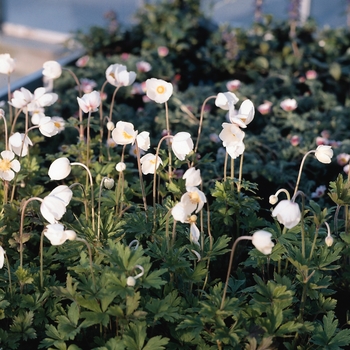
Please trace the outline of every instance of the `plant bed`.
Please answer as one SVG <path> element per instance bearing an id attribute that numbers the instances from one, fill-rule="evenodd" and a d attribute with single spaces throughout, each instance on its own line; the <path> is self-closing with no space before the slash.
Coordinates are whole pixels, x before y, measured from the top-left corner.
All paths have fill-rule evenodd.
<path id="1" fill-rule="evenodd" d="M 78 33 L 77 37 L 85 46 L 87 54 L 72 65 L 63 66 L 49 61 L 42 72 L 50 89 L 22 90 L 13 93 L 1 114 L 3 138 L 0 168 L 2 183 L 0 299 L 0 346 L 10 349 L 344 349 L 350 344 L 347 295 L 349 291 L 349 185 L 347 176 L 349 159 L 347 70 L 349 34 L 344 30 L 317 31 L 311 23 L 297 29 L 295 37 L 289 38 L 289 23 L 275 23 L 268 18 L 248 31 L 226 27 L 217 27 L 201 14 L 198 1 L 163 3 L 139 13 L 139 24 L 127 30 L 118 27 L 92 28 L 90 34 Z M 10 74 L 14 64 L 10 56 L 0 56 L 0 71 Z"/>

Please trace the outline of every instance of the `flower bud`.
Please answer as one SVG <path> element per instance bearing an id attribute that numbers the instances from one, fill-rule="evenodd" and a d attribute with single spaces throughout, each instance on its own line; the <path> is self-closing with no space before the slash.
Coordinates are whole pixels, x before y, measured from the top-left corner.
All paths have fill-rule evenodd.
<path id="1" fill-rule="evenodd" d="M 127 286 L 133 287 L 133 285 L 134 287 L 136 283 L 136 279 L 134 277 L 130 276 L 127 278 Z"/>
<path id="2" fill-rule="evenodd" d="M 116 169 L 119 173 L 120 172 L 124 171 L 126 168 L 126 164 L 123 162 L 119 162 L 118 164 L 117 162 Z"/>
<path id="3" fill-rule="evenodd" d="M 104 181 L 104 187 L 107 189 L 112 189 L 114 185 L 114 179 L 110 178 L 105 178 Z"/>
<path id="4" fill-rule="evenodd" d="M 329 235 L 325 238 L 325 242 L 328 247 L 331 247 L 333 244 L 334 240 L 332 236 L 330 235 Z"/>
<path id="5" fill-rule="evenodd" d="M 107 129 L 110 131 L 114 130 L 115 126 L 113 122 L 112 121 L 108 121 L 106 125 Z"/>
<path id="6" fill-rule="evenodd" d="M 278 201 L 278 196 L 274 195 L 271 195 L 269 198 L 269 203 L 272 205 L 276 204 Z"/>

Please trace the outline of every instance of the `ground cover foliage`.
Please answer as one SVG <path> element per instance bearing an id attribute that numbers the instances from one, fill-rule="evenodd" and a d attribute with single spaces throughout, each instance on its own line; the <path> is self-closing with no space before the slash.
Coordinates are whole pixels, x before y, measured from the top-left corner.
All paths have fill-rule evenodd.
<path id="1" fill-rule="evenodd" d="M 54 136 L 42 121 L 28 120 L 28 108 L 15 108 L 17 101 L 3 105 L 3 116 L 10 136 L 26 131 L 32 143 L 24 157 L 22 141 L 18 157 L 13 142 L 9 142 L 21 168 L 13 162 L 14 178 L 7 178 L 7 154 L 2 154 L 0 238 L 3 266 L 0 272 L 0 346 L 5 349 L 97 349 L 101 350 L 176 349 L 346 349 L 350 343 L 348 294 L 350 289 L 349 248 L 350 241 L 349 220 L 350 188 L 347 175 L 350 149 L 349 134 L 349 93 L 350 35 L 347 29 L 319 29 L 311 21 L 293 31 L 293 22 L 277 22 L 267 16 L 247 30 L 215 25 L 202 14 L 199 0 L 177 1 L 147 5 L 138 15 L 138 24 L 128 28 L 120 27 L 113 13 L 109 14 L 107 28 L 91 28 L 90 32 L 75 34 L 88 54 L 64 69 L 59 77 L 50 82 L 59 99 L 45 109 L 45 115 L 61 116 L 65 128 Z M 238 133 L 244 130 L 244 150 L 233 158 L 225 152 L 232 144 L 223 145 L 222 123 L 232 124 L 244 101 L 250 101 L 257 108 L 250 124 L 234 130 Z M 140 166 L 141 150 L 131 144 L 137 139 L 134 130 L 124 129 L 117 138 L 114 133 L 120 121 L 132 124 L 138 132 L 149 131 L 153 167 Z M 128 71 L 136 71 L 136 81 L 126 87 L 106 83 L 106 69 L 113 64 L 124 64 Z M 165 103 L 157 103 L 148 97 L 144 82 L 153 78 L 172 83 L 173 91 Z M 182 156 L 172 147 L 176 135 L 190 134 L 194 145 Z M 196 208 L 182 222 L 174 208 L 186 209 L 185 196 L 196 200 Z M 270 233 L 274 246 L 268 249 L 252 239 L 261 230 Z M 239 100 L 225 110 L 218 100 L 219 93 L 233 93 Z M 200 184 L 192 183 L 199 175 L 194 171 L 188 180 L 182 176 L 189 169 L 200 170 Z M 102 103 L 94 107 L 93 91 L 99 91 Z M 277 215 L 270 215 L 283 202 L 288 205 Z M 116 144 L 120 137 L 128 138 L 133 133 L 132 142 Z M 8 136 L 4 133 L 2 149 L 8 149 Z M 55 192 L 58 186 L 69 198 Z M 191 144 L 187 138 L 180 150 Z"/>

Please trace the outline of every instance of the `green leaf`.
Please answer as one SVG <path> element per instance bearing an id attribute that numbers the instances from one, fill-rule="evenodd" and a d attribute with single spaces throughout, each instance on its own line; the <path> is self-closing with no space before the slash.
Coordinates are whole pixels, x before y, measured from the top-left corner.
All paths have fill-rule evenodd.
<path id="1" fill-rule="evenodd" d="M 108 314 L 107 313 L 84 311 L 86 312 L 81 312 L 81 317 L 85 319 L 79 327 L 86 328 L 96 324 L 101 324 L 105 327 L 108 325 L 110 318 Z"/>

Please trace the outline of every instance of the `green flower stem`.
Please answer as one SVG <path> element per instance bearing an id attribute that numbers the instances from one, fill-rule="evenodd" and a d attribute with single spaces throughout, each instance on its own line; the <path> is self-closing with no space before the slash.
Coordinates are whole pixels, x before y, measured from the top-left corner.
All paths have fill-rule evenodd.
<path id="1" fill-rule="evenodd" d="M 78 183 L 74 183 L 68 187 L 71 189 L 77 186 L 79 186 L 82 190 L 84 199 L 83 203 L 84 201 L 85 217 L 87 222 L 88 218 L 88 205 L 87 198 L 84 186 L 82 184 Z"/>
<path id="2" fill-rule="evenodd" d="M 166 217 L 165 235 L 166 236 L 167 246 L 168 252 L 170 252 L 170 249 L 173 247 L 175 239 L 174 236 L 174 232 L 176 235 L 176 232 L 174 228 L 176 226 L 176 222 L 174 219 L 173 234 L 172 239 L 170 243 L 169 230 L 169 220 L 171 213 L 172 209 L 171 209 L 167 212 Z"/>
<path id="3" fill-rule="evenodd" d="M 9 286 L 9 290 L 12 297 L 12 285 L 11 270 L 9 261 L 6 253 L 5 254 L 5 258 L 8 272 Z"/>
<path id="4" fill-rule="evenodd" d="M 71 166 L 76 165 L 78 165 L 82 167 L 86 170 L 90 181 L 91 197 L 91 206 L 92 222 L 92 227 L 94 232 L 95 230 L 95 220 L 94 201 L 94 192 L 93 181 L 91 173 L 89 169 L 85 164 L 78 162 L 75 162 L 71 163 Z"/>
<path id="5" fill-rule="evenodd" d="M 153 181 L 153 229 L 155 229 L 156 221 L 156 187 L 157 189 L 156 183 L 156 179 L 157 167 L 159 152 L 161 143 L 166 139 L 173 138 L 173 136 L 171 135 L 167 135 L 163 137 L 162 137 L 158 143 L 156 151 L 155 160 L 154 176 Z"/>
<path id="6" fill-rule="evenodd" d="M 101 102 L 99 108 L 100 129 L 100 138 L 99 142 L 100 146 L 100 159 L 98 160 L 102 161 L 103 138 L 104 134 L 104 130 L 103 123 L 104 119 L 103 114 L 103 101 L 101 98 Z M 106 80 L 103 84 L 100 90 L 101 97 L 104 91 L 105 86 L 107 85 L 108 81 Z M 113 98 L 112 102 L 114 100 Z M 110 120 L 112 120 L 111 118 Z"/>
<path id="7" fill-rule="evenodd" d="M 90 161 L 90 140 L 91 142 L 90 136 L 90 132 L 91 114 L 91 109 L 88 114 L 87 123 L 87 130 L 86 147 L 86 166 L 89 167 Z"/>
<path id="8" fill-rule="evenodd" d="M 228 154 L 227 151 L 225 155 L 224 166 L 224 176 L 223 178 L 225 183 L 227 178 L 226 172 L 227 174 L 227 168 L 228 158 Z"/>
<path id="9" fill-rule="evenodd" d="M 89 261 L 91 274 L 92 279 L 95 290 L 95 291 L 97 290 L 96 286 L 95 275 L 94 277 L 93 266 L 92 255 L 91 248 L 87 241 L 86 240 L 82 238 L 76 237 L 75 241 L 83 242 L 86 246 L 88 250 L 89 257 Z"/>
<path id="10" fill-rule="evenodd" d="M 172 182 L 172 159 L 171 146 L 169 142 L 168 147 L 168 172 L 169 182 Z M 166 123 L 167 136 L 170 136 L 170 130 L 169 115 L 168 104 L 166 100 L 165 105 Z M 154 164 L 157 164 L 157 159 L 156 157 L 156 163 Z"/>
<path id="11" fill-rule="evenodd" d="M 75 82 L 77 84 L 79 96 L 80 98 L 82 95 L 81 85 L 79 80 L 74 72 L 70 69 L 66 67 L 62 67 L 62 70 L 64 70 L 68 72 L 73 78 Z"/>
<path id="12" fill-rule="evenodd" d="M 11 74 L 8 74 L 7 77 L 7 89 L 8 101 L 11 101 Z M 9 120 L 10 124 L 12 124 L 13 112 L 12 106 L 10 104 L 9 107 L 9 115 L 10 113 Z"/>
<path id="13" fill-rule="evenodd" d="M 312 153 L 315 153 L 315 150 L 310 150 L 312 151 L 309 151 L 303 156 L 299 171 L 297 180 L 293 196 L 293 198 L 295 197 L 298 190 L 299 185 L 300 183 L 302 170 L 307 156 Z"/>
<path id="14" fill-rule="evenodd" d="M 243 240 L 252 240 L 252 236 L 239 236 L 235 241 L 231 249 L 231 252 L 228 267 L 225 285 L 221 302 L 220 309 L 221 310 L 223 309 L 227 291 L 228 285 L 229 280 L 231 272 L 233 260 L 235 250 L 238 243 Z"/>
<path id="15" fill-rule="evenodd" d="M 210 212 L 208 202 L 207 204 L 207 216 L 208 228 L 207 228 L 209 239 L 209 248 L 207 262 L 207 270 L 205 278 L 202 289 L 202 294 L 203 296 L 206 285 L 208 281 L 209 275 L 209 269 L 211 257 L 211 255 L 213 244 L 213 240 L 210 227 Z M 204 251 L 204 248 L 203 249 Z"/>
<path id="16" fill-rule="evenodd" d="M 11 123 L 11 127 L 10 134 L 11 136 L 14 132 L 16 123 L 19 116 L 23 109 L 21 108 L 22 109 L 18 109 L 15 115 L 13 122 Z"/>
<path id="17" fill-rule="evenodd" d="M 22 207 L 20 224 L 19 235 L 19 241 L 20 239 L 19 246 L 20 263 L 19 267 L 22 268 L 23 268 L 23 228 L 24 224 L 25 210 L 28 204 L 33 201 L 36 200 L 41 202 L 42 204 L 43 200 L 44 199 L 37 197 L 32 197 L 25 201 Z"/>
<path id="18" fill-rule="evenodd" d="M 148 217 L 147 210 L 148 209 L 147 204 L 145 189 L 143 179 L 141 167 L 140 158 L 140 150 L 138 146 L 137 140 L 135 139 L 136 152 L 138 169 L 140 183 L 142 196 L 144 207 L 145 212 L 147 221 L 148 221 Z"/>
<path id="19" fill-rule="evenodd" d="M 210 99 L 214 99 L 218 96 L 214 95 L 216 96 L 210 96 L 205 99 L 202 105 L 201 110 L 200 119 L 198 129 L 197 138 L 194 150 L 195 155 L 198 150 L 199 142 L 201 134 L 203 123 L 205 108 L 205 107 L 207 103 Z M 194 165 L 194 162 L 192 161 L 191 167 L 195 166 Z"/>
<path id="20" fill-rule="evenodd" d="M 5 145 L 5 150 L 8 150 L 8 135 L 7 122 L 4 114 L 0 109 L 0 116 L 3 120 L 4 124 L 4 129 Z"/>
<path id="21" fill-rule="evenodd" d="M 41 290 L 43 287 L 43 253 L 44 235 L 44 229 L 41 234 L 40 241 L 40 284 Z"/>
<path id="22" fill-rule="evenodd" d="M 99 189 L 98 204 L 98 213 L 97 217 L 98 221 L 97 226 L 97 240 L 100 240 L 100 233 L 101 227 L 100 229 L 101 223 L 101 198 L 103 185 L 105 180 L 109 178 L 107 177 L 103 177 L 101 181 Z"/>
<path id="23" fill-rule="evenodd" d="M 281 188 L 283 189 L 279 189 L 275 194 L 275 196 L 277 196 L 282 192 L 284 192 L 285 193 L 288 200 L 290 200 L 290 194 L 287 189 Z"/>
<path id="24" fill-rule="evenodd" d="M 239 173 L 237 189 L 238 193 L 241 191 L 242 181 L 243 166 L 244 154 L 243 152 L 240 157 L 240 162 Z"/>
<path id="25" fill-rule="evenodd" d="M 116 190 L 116 216 L 122 217 L 123 208 L 123 204 L 124 186 L 124 174 L 122 170 L 119 174 L 118 182 Z M 122 162 L 124 162 L 124 156 L 126 145 L 124 145 L 122 150 L 121 161 Z M 120 204 L 119 202 L 120 200 Z"/>

